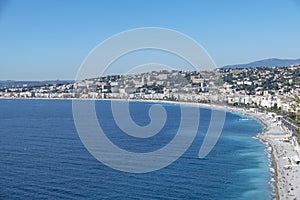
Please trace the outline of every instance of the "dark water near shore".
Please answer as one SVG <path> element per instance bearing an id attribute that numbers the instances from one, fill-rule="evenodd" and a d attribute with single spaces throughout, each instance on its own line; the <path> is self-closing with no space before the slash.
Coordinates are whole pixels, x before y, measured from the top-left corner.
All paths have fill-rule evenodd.
<path id="1" fill-rule="evenodd" d="M 65 100 L 0 100 L 0 199 L 204 199 L 271 199 L 272 191 L 269 182 L 271 177 L 269 167 L 267 147 L 258 140 L 251 138 L 263 130 L 262 125 L 256 121 L 237 114 L 227 113 L 225 126 L 217 144 L 209 155 L 203 159 L 198 159 L 198 152 L 208 127 L 211 113 L 210 109 L 201 109 L 201 117 L 199 131 L 193 143 L 184 155 L 167 167 L 160 170 L 144 174 L 133 174 L 116 171 L 104 165 L 91 156 L 81 142 L 75 128 L 72 115 L 72 102 Z M 112 118 L 109 101 L 96 101 L 96 108 L 100 123 L 107 132 L 112 141 L 123 148 L 131 150 L 148 151 L 163 147 L 168 139 L 172 139 L 180 121 L 180 106 L 163 104 L 168 114 L 173 117 L 166 123 L 164 140 L 154 140 L 149 144 L 138 140 L 133 150 L 132 144 L 120 131 L 116 126 Z M 140 125 L 149 124 L 148 110 L 152 103 L 135 102 L 130 104 L 132 118 Z"/>

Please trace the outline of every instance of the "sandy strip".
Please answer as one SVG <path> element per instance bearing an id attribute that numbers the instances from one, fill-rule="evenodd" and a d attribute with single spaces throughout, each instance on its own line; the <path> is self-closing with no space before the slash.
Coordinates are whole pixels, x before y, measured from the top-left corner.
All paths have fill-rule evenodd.
<path id="1" fill-rule="evenodd" d="M 266 113 L 255 112 L 241 108 L 237 108 L 224 105 L 205 104 L 199 103 L 181 102 L 173 101 L 151 100 L 128 100 L 131 101 L 139 101 L 157 103 L 179 104 L 184 105 L 194 106 L 213 109 L 217 110 L 221 110 L 228 111 L 250 116 L 260 121 L 265 127 L 265 131 L 257 136 L 259 138 L 264 142 L 268 144 L 271 149 L 272 155 L 272 166 L 274 169 L 274 181 L 275 195 L 276 199 L 295 200 L 300 200 L 300 165 L 296 165 L 293 161 L 292 157 L 296 156 L 300 157 L 300 147 L 295 146 L 292 141 L 283 141 L 291 136 L 283 127 L 279 126 L 275 120 Z M 58 100 L 74 100 L 76 99 L 71 99 L 55 98 Z M 123 100 L 121 99 L 103 99 L 106 100 Z M 0 98 L 1 99 L 17 99 L 15 98 Z M 83 99 L 86 100 L 96 100 L 94 99 Z M 48 100 L 53 100 L 53 98 L 49 98 Z M 41 98 L 39 99 L 45 100 L 45 98 Z M 36 97 L 31 99 L 37 99 Z"/>
<path id="2" fill-rule="evenodd" d="M 277 191 L 277 199 L 300 199 L 300 166 L 294 163 L 293 157 L 297 156 L 300 157 L 299 146 L 291 140 L 289 142 L 288 138 L 290 138 L 291 134 L 284 130 L 284 128 L 277 124 L 271 117 L 267 117 L 267 115 L 259 113 L 257 113 L 253 116 L 265 123 L 266 125 L 266 130 L 261 134 L 257 137 L 267 142 L 272 149 L 273 165 L 275 172 L 275 188 Z"/>

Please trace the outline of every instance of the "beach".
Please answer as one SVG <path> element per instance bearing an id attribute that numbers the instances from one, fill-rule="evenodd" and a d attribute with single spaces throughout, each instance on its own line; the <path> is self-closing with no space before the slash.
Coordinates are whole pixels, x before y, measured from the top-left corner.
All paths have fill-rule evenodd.
<path id="1" fill-rule="evenodd" d="M 275 176 L 275 187 L 277 195 L 277 199 L 300 199 L 300 165 L 295 162 L 295 158 L 298 159 L 299 157 L 299 144 L 295 140 L 291 139 L 291 135 L 289 132 L 279 125 L 270 117 L 261 113 L 252 114 L 252 116 L 262 121 L 266 126 L 266 130 L 257 137 L 261 139 L 269 145 L 271 149 L 272 155 L 273 164 Z"/>
<path id="2" fill-rule="evenodd" d="M 225 110 L 250 116 L 256 119 L 262 123 L 265 127 L 264 131 L 256 136 L 263 142 L 268 145 L 272 155 L 272 167 L 271 171 L 274 175 L 272 181 L 274 185 L 275 195 L 274 195 L 276 199 L 296 200 L 300 198 L 300 165 L 295 162 L 294 158 L 300 158 L 300 149 L 299 145 L 296 141 L 292 139 L 292 134 L 285 127 L 280 125 L 272 116 L 267 113 L 252 111 L 248 109 L 238 108 L 226 106 L 203 104 L 197 106 L 220 110 Z"/>
<path id="3" fill-rule="evenodd" d="M 197 104 L 198 106 L 203 107 L 220 110 L 225 110 L 242 114 L 250 116 L 260 121 L 265 127 L 264 131 L 256 136 L 268 145 L 272 155 L 272 167 L 271 171 L 274 175 L 272 176 L 274 177 L 272 181 L 274 185 L 275 195 L 276 199 L 289 199 L 293 200 L 300 199 L 300 165 L 296 163 L 295 159 L 298 159 L 300 156 L 300 149 L 299 145 L 296 140 L 292 139 L 292 134 L 285 127 L 280 125 L 272 116 L 267 113 L 263 113 L 246 109 L 227 106 L 214 105 L 204 104 Z"/>
<path id="4" fill-rule="evenodd" d="M 298 159 L 300 154 L 300 149 L 299 145 L 296 140 L 292 139 L 292 134 L 283 126 L 278 123 L 272 116 L 267 113 L 256 112 L 239 108 L 228 107 L 227 111 L 228 110 L 234 112 L 239 113 L 253 117 L 261 122 L 265 127 L 264 131 L 256 137 L 260 139 L 268 145 L 272 155 L 272 167 L 271 171 L 274 175 L 274 183 L 275 195 L 276 199 L 291 199 L 293 200 L 300 199 L 300 165 L 296 163 L 295 158 Z"/>

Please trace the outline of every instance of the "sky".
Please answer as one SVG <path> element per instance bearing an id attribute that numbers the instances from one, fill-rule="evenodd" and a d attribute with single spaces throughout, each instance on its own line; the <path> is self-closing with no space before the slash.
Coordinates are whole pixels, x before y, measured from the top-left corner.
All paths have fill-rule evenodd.
<path id="1" fill-rule="evenodd" d="M 74 79 L 80 66 L 91 50 L 104 40 L 117 33 L 131 29 L 145 27 L 159 27 L 171 29 L 184 33 L 195 40 L 205 48 L 218 67 L 230 64 L 244 63 L 267 58 L 300 58 L 299 52 L 300 42 L 300 4 L 299 0 L 253 0 L 249 1 L 231 0 L 104 0 L 87 1 L 83 0 L 41 0 L 0 0 L 0 80 L 69 80 Z M 112 73 L 118 73 L 117 69 Z"/>

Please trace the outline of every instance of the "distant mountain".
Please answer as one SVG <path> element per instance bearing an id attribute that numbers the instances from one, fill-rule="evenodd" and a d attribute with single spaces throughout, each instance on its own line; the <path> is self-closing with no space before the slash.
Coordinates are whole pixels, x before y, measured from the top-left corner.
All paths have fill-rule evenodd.
<path id="1" fill-rule="evenodd" d="M 293 65 L 300 64 L 300 59 L 280 59 L 272 58 L 270 59 L 266 59 L 253 62 L 246 64 L 241 64 L 229 65 L 221 67 L 222 68 L 247 68 L 254 67 L 252 68 L 261 67 L 269 67 L 284 66 L 288 66 Z"/>
<path id="2" fill-rule="evenodd" d="M 3 88 L 15 88 L 24 87 L 26 84 L 26 88 L 27 87 L 41 86 L 46 85 L 61 84 L 65 84 L 74 82 L 75 81 L 63 80 L 45 81 L 21 81 L 7 80 L 5 81 L 0 81 L 0 89 Z"/>

